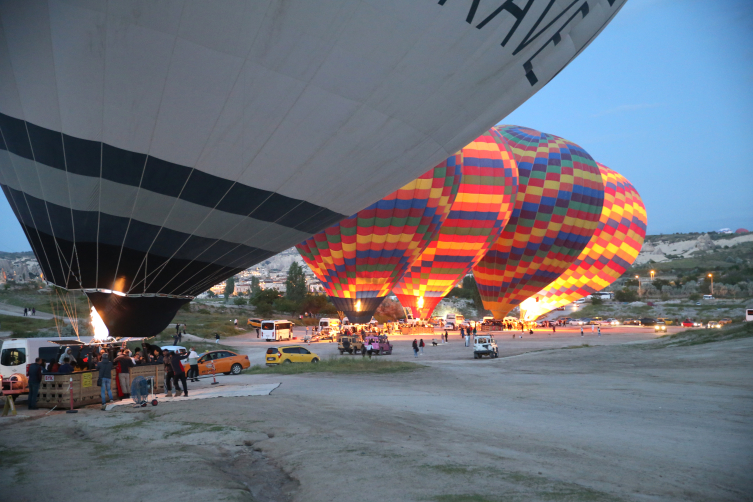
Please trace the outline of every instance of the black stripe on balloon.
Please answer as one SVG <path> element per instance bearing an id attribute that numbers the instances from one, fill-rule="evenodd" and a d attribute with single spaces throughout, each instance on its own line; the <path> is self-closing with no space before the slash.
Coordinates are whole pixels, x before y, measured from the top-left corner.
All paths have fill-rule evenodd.
<path id="1" fill-rule="evenodd" d="M 274 223 L 303 232 L 313 234 L 347 217 L 318 205 L 273 192 L 241 184 L 188 167 L 95 141 L 81 139 L 64 134 L 62 142 L 60 133 L 0 113 L 0 128 L 6 140 L 5 146 L 0 143 L 0 147 L 20 156 L 57 169 L 80 175 L 99 178 L 101 161 L 101 178 L 126 185 L 137 187 L 225 212 Z M 314 212 L 319 216 L 315 219 L 309 218 Z M 34 147 L 32 154 L 29 138 Z"/>
<path id="2" fill-rule="evenodd" d="M 206 238 L 162 228 L 159 240 L 152 244 L 161 227 L 131 219 L 128 237 L 123 247 L 123 238 L 130 219 L 91 211 L 72 210 L 76 233 L 75 246 L 79 260 L 70 264 L 75 275 L 79 271 L 81 283 L 71 277 L 69 283 L 57 285 L 68 288 L 112 288 L 115 281 L 122 279 L 118 286 L 119 290 L 130 291 L 132 283 L 141 281 L 144 271 L 139 269 L 146 254 L 147 272 L 162 270 L 154 275 L 154 281 L 147 280 L 148 289 L 144 289 L 144 281 L 130 293 L 157 293 L 176 294 L 174 289 L 193 277 L 190 283 L 199 286 L 182 290 L 180 294 L 197 295 L 204 290 L 198 279 L 209 276 L 228 277 L 278 253 L 228 241 Z M 58 248 L 67 256 L 71 256 L 74 244 L 70 209 L 47 202 L 47 208 L 43 200 L 3 185 L 6 196 L 17 198 L 25 197 L 28 204 L 17 207 L 17 216 L 28 236 L 34 249 L 45 249 L 50 253 L 57 253 Z M 63 270 L 58 260 L 40 261 L 40 265 L 46 277 L 69 277 L 69 270 Z M 54 238 L 47 217 L 48 208 L 55 231 Z M 122 254 L 116 278 L 115 273 L 122 246 Z M 97 264 L 99 264 L 99 277 L 97 281 Z"/>

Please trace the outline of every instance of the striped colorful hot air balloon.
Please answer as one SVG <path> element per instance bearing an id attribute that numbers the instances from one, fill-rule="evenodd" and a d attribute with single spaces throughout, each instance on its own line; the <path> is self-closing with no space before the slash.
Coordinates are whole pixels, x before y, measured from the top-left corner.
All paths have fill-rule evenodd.
<path id="1" fill-rule="evenodd" d="M 456 154 L 436 166 L 417 179 L 338 224 L 332 226 L 296 246 L 300 254 L 321 282 L 334 305 L 354 323 L 368 322 L 379 305 L 405 271 L 426 248 L 448 215 L 457 193 L 461 175 L 460 155 Z"/>
<path id="2" fill-rule="evenodd" d="M 462 181 L 449 215 L 435 238 L 400 280 L 393 290 L 403 306 L 412 308 L 414 318 L 428 318 L 438 303 L 470 270 L 496 240 L 512 214 L 518 185 L 517 165 L 505 140 L 499 141 L 490 130 L 461 150 L 462 166 Z"/>
<path id="3" fill-rule="evenodd" d="M 585 247 L 596 229 L 602 209 L 604 196 L 603 182 L 598 167 L 589 154 L 579 146 L 556 136 L 517 126 L 502 126 L 495 128 L 495 134 L 509 142 L 519 169 L 519 187 L 513 215 L 497 241 L 473 269 L 480 294 L 487 309 L 491 310 L 496 318 L 502 318 L 523 301 L 556 279 L 574 262 Z"/>
<path id="4" fill-rule="evenodd" d="M 575 262 L 558 278 L 535 295 L 524 301 L 521 306 L 521 314 L 530 319 L 534 319 L 554 309 L 604 289 L 620 277 L 635 261 L 641 249 L 646 234 L 647 216 L 645 207 L 639 194 L 628 180 L 613 170 L 597 162 L 603 179 L 605 194 L 604 203 L 597 229 L 586 247 Z"/>

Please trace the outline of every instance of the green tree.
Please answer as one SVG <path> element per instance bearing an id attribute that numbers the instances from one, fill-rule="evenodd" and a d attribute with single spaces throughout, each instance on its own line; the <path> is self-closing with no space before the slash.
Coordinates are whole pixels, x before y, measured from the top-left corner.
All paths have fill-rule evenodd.
<path id="1" fill-rule="evenodd" d="M 299 263 L 294 261 L 289 268 L 285 285 L 286 287 L 286 299 L 299 304 L 304 300 L 307 292 L 305 276 L 303 269 Z"/>
<path id="2" fill-rule="evenodd" d="M 262 289 L 260 283 L 260 279 L 256 276 L 252 276 L 251 280 L 250 289 L 250 294 L 251 296 L 255 296 L 257 294 L 262 291 Z"/>
<path id="3" fill-rule="evenodd" d="M 623 288 L 623 289 L 615 293 L 615 301 L 622 302 L 633 302 L 638 300 L 637 292 L 627 288 Z"/>
<path id="4" fill-rule="evenodd" d="M 313 314 L 318 314 L 330 304 L 334 310 L 334 307 L 328 300 L 325 295 L 319 295 L 307 294 L 305 298 L 301 304 L 301 310 L 304 312 L 310 312 Z"/>
<path id="5" fill-rule="evenodd" d="M 232 278 L 227 279 L 224 291 L 224 296 L 226 304 L 230 296 L 232 296 L 235 290 L 235 281 L 234 277 L 230 277 Z"/>
<path id="6" fill-rule="evenodd" d="M 463 285 L 462 290 L 470 292 L 468 297 L 473 300 L 474 306 L 478 312 L 484 312 L 485 310 L 481 296 L 478 290 L 477 284 L 474 277 L 472 275 L 468 275 L 463 278 L 462 285 Z"/>

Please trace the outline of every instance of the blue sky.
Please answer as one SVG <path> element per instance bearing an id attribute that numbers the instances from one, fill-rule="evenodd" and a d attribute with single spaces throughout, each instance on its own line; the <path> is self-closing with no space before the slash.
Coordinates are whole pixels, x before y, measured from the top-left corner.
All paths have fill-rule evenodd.
<path id="1" fill-rule="evenodd" d="M 647 207 L 650 234 L 714 230 L 724 227 L 753 229 L 753 55 L 753 2 L 749 0 L 630 0 L 613 21 L 587 49 L 542 90 L 501 122 L 526 126 L 563 137 L 583 146 L 595 159 L 626 176 L 640 192 Z M 0 196 L 0 251 L 25 251 L 31 249 L 6 199 Z"/>
<path id="2" fill-rule="evenodd" d="M 648 214 L 649 234 L 716 230 L 724 227 L 753 229 L 753 0 L 629 0 L 623 9 L 585 51 L 543 89 L 501 122 L 525 126 L 560 136 L 581 145 L 598 161 L 619 172 L 632 182 L 643 198 Z"/>

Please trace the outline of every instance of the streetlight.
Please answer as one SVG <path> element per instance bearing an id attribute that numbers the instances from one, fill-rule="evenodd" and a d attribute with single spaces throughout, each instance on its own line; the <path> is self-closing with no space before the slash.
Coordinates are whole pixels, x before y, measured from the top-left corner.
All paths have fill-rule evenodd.
<path id="1" fill-rule="evenodd" d="M 656 271 L 652 270 L 650 271 L 651 281 L 652 283 L 654 278 L 655 273 L 655 272 Z"/>
<path id="2" fill-rule="evenodd" d="M 709 273 L 708 276 L 711 280 L 711 285 L 710 292 L 713 297 L 714 292 L 713 289 L 713 274 Z"/>
<path id="3" fill-rule="evenodd" d="M 638 286 L 639 284 L 638 291 L 639 296 L 641 296 L 641 283 L 640 279 L 638 275 L 635 276 L 635 277 L 638 281 Z"/>

